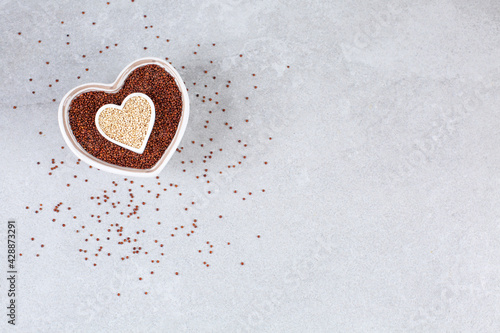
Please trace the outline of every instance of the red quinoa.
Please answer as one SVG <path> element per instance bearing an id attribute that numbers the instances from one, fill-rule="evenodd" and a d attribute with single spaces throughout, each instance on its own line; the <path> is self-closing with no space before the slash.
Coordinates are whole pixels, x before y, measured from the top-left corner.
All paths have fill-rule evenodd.
<path id="1" fill-rule="evenodd" d="M 173 77 L 160 66 L 156 65 L 146 65 L 133 70 L 126 79 L 121 90 L 116 93 L 108 93 L 100 91 L 92 91 L 81 94 L 72 100 L 69 110 L 69 122 L 74 135 L 79 144 L 90 154 L 103 161 L 116 165 L 140 169 L 150 169 L 156 164 L 170 144 L 175 134 L 180 120 L 182 109 L 182 102 L 181 93 Z M 156 116 L 154 126 L 143 154 L 138 154 L 115 144 L 107 140 L 99 133 L 95 124 L 95 116 L 101 105 L 110 104 L 120 105 L 127 95 L 137 92 L 143 93 L 150 97 L 154 104 Z"/>

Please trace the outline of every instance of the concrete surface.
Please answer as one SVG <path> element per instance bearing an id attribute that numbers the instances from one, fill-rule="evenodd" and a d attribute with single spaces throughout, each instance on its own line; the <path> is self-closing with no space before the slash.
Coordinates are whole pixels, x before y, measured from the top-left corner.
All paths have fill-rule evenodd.
<path id="1" fill-rule="evenodd" d="M 6 313 L 1 315 L 0 331 L 39 332 L 500 332 L 500 167 L 500 99 L 500 3 L 493 1 L 285 1 L 109 1 L 3 1 L 0 5 L 1 150 L 0 173 L 1 268 L 6 273 L 6 230 L 8 217 L 18 221 L 17 327 L 7 325 Z M 181 153 L 174 156 L 158 179 L 128 179 L 87 168 L 66 149 L 57 124 L 57 105 L 65 93 L 76 85 L 89 82 L 111 82 L 127 63 L 144 56 L 168 57 L 184 78 L 192 99 L 192 112 Z M 0 302 L 4 313 L 8 303 L 6 279 L 2 278 Z M 117 243 L 127 237 L 139 241 L 121 245 Z M 125 217 L 137 205 L 141 207 L 136 215 Z M 140 254 L 133 253 L 133 245 L 142 247 Z M 104 190 L 111 199 L 103 203 Z M 130 209 L 130 190 L 135 194 Z"/>

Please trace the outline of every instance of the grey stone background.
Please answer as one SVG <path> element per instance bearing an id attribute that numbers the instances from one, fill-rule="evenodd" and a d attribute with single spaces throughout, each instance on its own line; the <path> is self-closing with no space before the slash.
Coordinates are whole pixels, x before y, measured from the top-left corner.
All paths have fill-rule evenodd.
<path id="1" fill-rule="evenodd" d="M 4 313 L 7 302 L 5 279 L 1 278 L 1 331 L 38 332 L 496 332 L 500 331 L 500 281 L 499 174 L 500 4 L 496 1 L 238 1 L 72 1 L 2 1 L 0 5 L 0 121 L 1 147 L 0 172 L 1 268 L 6 271 L 5 223 L 10 216 L 18 221 L 19 278 L 17 327 L 8 327 Z M 64 94 L 76 85 L 91 82 L 112 82 L 121 69 L 133 60 L 146 56 L 168 57 L 186 81 L 192 100 L 192 111 L 181 154 L 175 154 L 160 176 L 160 182 L 178 184 L 182 197 L 171 187 L 156 201 L 139 189 L 141 184 L 158 192 L 155 179 L 136 179 L 133 186 L 120 177 L 80 165 L 64 143 L 57 124 L 57 106 Z M 129 187 L 136 193 L 135 202 L 147 201 L 162 210 L 141 209 L 140 220 L 125 219 L 114 210 L 99 224 L 89 214 L 105 214 L 89 197 L 110 188 L 112 180 L 120 183 L 115 200 L 126 200 Z M 116 244 L 117 234 L 104 232 L 108 224 L 118 222 L 132 238 L 136 229 L 147 229 L 140 243 L 155 255 L 154 238 L 166 244 L 160 264 L 153 264 L 147 255 L 119 260 L 130 253 Z M 209 167 L 209 178 L 222 169 L 231 176 L 217 181 L 218 193 L 207 196 L 207 183 L 194 177 Z M 197 218 L 200 222 L 193 237 L 170 237 L 173 228 Z M 93 252 L 99 244 L 114 255 L 83 260 L 80 247 Z M 85 232 L 112 237 L 114 241 L 97 243 Z M 211 149 L 225 148 L 207 163 L 201 162 Z M 245 153 L 249 158 L 229 172 L 226 166 L 238 163 Z M 52 157 L 60 167 L 49 177 Z M 207 255 L 206 240 L 214 244 L 213 255 Z M 52 212 L 54 205 L 62 201 L 61 213 Z M 200 207 L 184 210 L 195 199 Z M 75 232 L 84 223 L 87 231 Z M 202 102 L 201 95 L 215 100 Z M 244 150 L 238 140 L 249 144 Z M 208 145 L 204 149 L 191 141 Z M 43 211 L 33 212 L 42 203 Z"/>

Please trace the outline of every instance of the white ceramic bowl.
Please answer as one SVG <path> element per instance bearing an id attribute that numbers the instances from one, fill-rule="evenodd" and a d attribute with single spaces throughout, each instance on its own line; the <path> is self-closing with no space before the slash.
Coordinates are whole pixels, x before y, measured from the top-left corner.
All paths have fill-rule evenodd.
<path id="1" fill-rule="evenodd" d="M 181 140 L 187 126 L 189 115 L 189 97 L 183 81 L 178 72 L 168 63 L 158 58 L 142 58 L 133 62 L 124 68 L 112 84 L 90 83 L 78 86 L 67 93 L 62 100 L 59 106 L 58 114 L 59 126 L 66 144 L 77 157 L 88 164 L 99 169 L 117 174 L 129 176 L 148 177 L 156 176 L 161 172 L 176 150 Z M 69 117 L 68 113 L 71 102 L 74 98 L 83 93 L 91 91 L 103 91 L 109 93 L 116 93 L 121 89 L 125 80 L 134 69 L 151 64 L 158 65 L 164 68 L 174 79 L 181 93 L 182 101 L 182 111 L 180 121 L 175 135 L 172 141 L 158 162 L 151 169 L 138 169 L 114 165 L 103 161 L 91 155 L 81 147 L 74 136 L 69 123 Z"/>

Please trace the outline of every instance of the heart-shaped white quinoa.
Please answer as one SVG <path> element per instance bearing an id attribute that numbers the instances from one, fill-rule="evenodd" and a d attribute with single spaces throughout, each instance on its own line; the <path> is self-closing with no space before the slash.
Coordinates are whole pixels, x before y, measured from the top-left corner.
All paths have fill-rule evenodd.
<path id="1" fill-rule="evenodd" d="M 154 104 L 150 98 L 146 95 L 141 93 L 134 93 L 127 96 L 120 106 L 112 104 L 107 104 L 99 108 L 95 118 L 96 127 L 100 133 L 108 140 L 120 146 L 140 154 L 143 153 L 152 130 L 155 119 L 155 111 Z"/>

